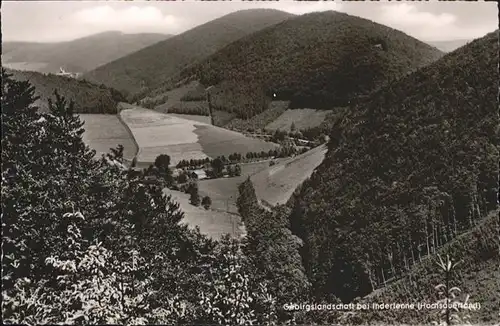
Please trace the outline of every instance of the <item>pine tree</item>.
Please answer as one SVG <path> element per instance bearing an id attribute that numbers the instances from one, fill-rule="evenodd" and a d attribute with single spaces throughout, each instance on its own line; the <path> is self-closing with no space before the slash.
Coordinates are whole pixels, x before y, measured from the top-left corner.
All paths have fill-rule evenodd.
<path id="1" fill-rule="evenodd" d="M 190 196 L 190 203 L 195 206 L 199 206 L 200 204 L 200 199 L 198 187 L 197 183 L 194 182 L 190 184 L 188 189 Z"/>

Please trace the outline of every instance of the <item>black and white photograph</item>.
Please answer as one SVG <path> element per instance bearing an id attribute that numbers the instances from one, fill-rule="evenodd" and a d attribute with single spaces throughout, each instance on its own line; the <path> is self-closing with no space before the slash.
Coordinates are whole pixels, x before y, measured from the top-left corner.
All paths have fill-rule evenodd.
<path id="1" fill-rule="evenodd" d="M 13 325 L 500 325 L 499 120 L 499 5 L 492 1 L 111 1 L 1 1 L 2 256 L 2 324 Z"/>

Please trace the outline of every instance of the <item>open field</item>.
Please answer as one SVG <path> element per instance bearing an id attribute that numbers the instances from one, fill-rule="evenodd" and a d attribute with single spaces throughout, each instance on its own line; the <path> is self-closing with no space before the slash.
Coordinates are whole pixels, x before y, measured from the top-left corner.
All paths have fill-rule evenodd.
<path id="1" fill-rule="evenodd" d="M 308 152 L 293 158 L 286 158 L 278 159 L 277 165 L 269 166 L 270 160 L 253 163 L 241 164 L 242 170 L 242 175 L 238 177 L 213 179 L 209 180 L 202 180 L 198 182 L 200 196 L 210 196 L 212 200 L 212 208 L 233 213 L 238 213 L 236 202 L 238 195 L 238 187 L 240 183 L 244 182 L 247 177 L 250 177 L 255 187 L 258 198 L 267 202 L 273 205 L 285 203 L 290 197 L 298 186 L 311 175 L 313 171 L 322 161 L 326 152 L 326 146 L 323 145 Z"/>
<path id="2" fill-rule="evenodd" d="M 171 164 L 176 165 L 180 160 L 201 159 L 208 157 L 215 158 L 222 155 L 227 156 L 233 153 L 244 153 L 252 151 L 267 151 L 278 147 L 278 145 L 260 140 L 246 137 L 240 133 L 198 122 L 130 105 L 122 104 L 122 108 L 126 108 L 119 113 L 121 117 L 131 130 L 139 147 L 138 162 L 153 162 L 159 154 L 168 154 L 171 158 Z"/>
<path id="3" fill-rule="evenodd" d="M 198 183 L 200 196 L 209 196 L 212 200 L 212 207 L 216 209 L 226 211 L 232 213 L 238 213 L 236 202 L 238 195 L 238 187 L 240 183 L 244 182 L 246 178 L 258 172 L 268 168 L 270 160 L 260 162 L 240 164 L 242 171 L 241 176 L 228 178 L 224 178 L 205 180 L 200 180 Z"/>
<path id="4" fill-rule="evenodd" d="M 169 108 L 175 107 L 179 107 L 182 105 L 180 104 L 190 106 L 189 102 L 181 101 L 181 98 L 190 92 L 195 90 L 200 87 L 201 87 L 198 81 L 193 81 L 193 82 L 186 84 L 174 89 L 167 91 L 162 92 L 161 90 L 155 92 L 157 96 L 149 97 L 153 100 L 157 100 L 165 96 L 167 97 L 166 102 L 155 107 L 155 110 L 162 112 L 167 113 Z"/>
<path id="5" fill-rule="evenodd" d="M 83 138 L 84 142 L 89 145 L 92 149 L 96 150 L 96 156 L 100 156 L 104 153 L 108 153 L 110 149 L 115 147 L 120 144 L 124 146 L 124 158 L 132 160 L 137 152 L 137 147 L 130 133 L 129 132 L 116 115 L 96 114 L 80 114 L 81 121 L 85 121 Z"/>
<path id="6" fill-rule="evenodd" d="M 183 119 L 190 120 L 203 123 L 209 124 L 211 123 L 210 119 L 211 120 L 209 116 L 205 116 L 188 114 L 182 114 L 168 113 L 169 116 L 173 116 L 174 117 Z"/>
<path id="7" fill-rule="evenodd" d="M 164 193 L 172 196 L 173 200 L 179 203 L 181 209 L 184 213 L 185 216 L 183 221 L 191 227 L 199 226 L 200 232 L 215 239 L 219 239 L 223 234 L 229 234 L 234 237 L 239 237 L 245 235 L 245 229 L 240 217 L 234 214 L 211 209 L 206 210 L 202 207 L 195 207 L 189 203 L 189 195 L 182 192 L 168 189 L 164 189 Z"/>
<path id="8" fill-rule="evenodd" d="M 330 111 L 310 109 L 288 109 L 280 115 L 277 119 L 270 123 L 264 128 L 267 130 L 282 130 L 291 131 L 291 126 L 293 122 L 297 130 L 310 128 L 319 126 L 323 122 Z"/>
<path id="9" fill-rule="evenodd" d="M 181 99 L 190 94 L 204 92 L 204 88 L 198 81 L 194 81 L 187 84 L 182 85 L 174 89 L 167 91 L 155 91 L 155 96 L 146 98 L 151 101 L 158 101 L 165 97 L 167 98 L 165 103 L 159 104 L 154 107 L 154 110 L 159 112 L 172 114 L 180 118 L 202 122 L 209 124 L 211 123 L 209 116 L 190 114 L 194 111 L 208 111 L 208 104 L 206 100 L 186 101 Z M 236 116 L 232 113 L 223 111 L 213 110 L 215 126 L 224 126 Z M 188 114 L 179 114 L 184 111 Z M 175 109 L 175 113 L 171 112 Z"/>
<path id="10" fill-rule="evenodd" d="M 266 125 L 270 124 L 282 115 L 287 109 L 289 105 L 289 101 L 273 101 L 269 104 L 269 108 L 261 113 L 258 114 L 247 120 L 238 118 L 231 120 L 225 127 L 232 130 L 244 130 L 253 129 L 251 130 L 265 129 Z"/>
<path id="11" fill-rule="evenodd" d="M 322 145 L 300 155 L 283 161 L 266 169 L 254 174 L 251 178 L 253 184 L 258 198 L 272 205 L 281 204 L 285 204 L 299 185 L 309 177 L 317 166 L 322 162 L 327 151 L 326 145 Z"/>

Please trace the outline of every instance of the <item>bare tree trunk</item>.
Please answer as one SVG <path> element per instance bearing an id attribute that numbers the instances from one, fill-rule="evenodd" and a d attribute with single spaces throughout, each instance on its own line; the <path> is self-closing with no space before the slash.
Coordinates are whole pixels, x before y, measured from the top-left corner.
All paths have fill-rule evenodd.
<path id="1" fill-rule="evenodd" d="M 451 205 L 451 215 L 453 219 L 453 239 L 456 236 L 457 232 L 457 221 L 455 213 L 454 207 L 455 206 Z"/>
<path id="2" fill-rule="evenodd" d="M 430 249 L 429 236 L 430 238 L 429 233 L 429 225 L 430 224 L 426 223 L 426 233 L 427 249 L 427 254 L 430 255 Z"/>
<path id="3" fill-rule="evenodd" d="M 480 219 L 481 217 L 480 203 L 479 202 L 477 199 L 477 196 L 476 199 L 476 206 L 477 218 Z"/>
<path id="4" fill-rule="evenodd" d="M 435 226 L 433 222 L 432 223 L 432 242 L 431 240 L 432 246 L 432 252 L 434 255 L 436 247 L 435 232 Z"/>
<path id="5" fill-rule="evenodd" d="M 407 260 L 406 253 L 403 249 L 403 258 L 404 262 L 405 274 L 409 269 Z"/>
<path id="6" fill-rule="evenodd" d="M 442 242 L 440 241 L 441 231 L 441 227 L 438 223 L 436 226 L 436 251 L 439 248 Z"/>
<path id="7" fill-rule="evenodd" d="M 396 275 L 393 263 L 393 255 L 391 251 L 389 254 L 388 252 L 388 257 L 389 261 L 392 274 L 393 277 L 397 276 Z"/>
<path id="8" fill-rule="evenodd" d="M 399 267 L 400 270 L 402 265 L 403 266 L 406 267 L 406 255 L 405 251 L 404 246 L 401 246 L 399 241 L 396 243 L 398 252 L 397 250 L 398 256 L 397 254 L 398 261 L 397 259 L 397 264 Z M 401 257 L 403 260 L 403 264 L 401 264 Z"/>
<path id="9" fill-rule="evenodd" d="M 382 282 L 380 276 L 378 272 L 378 269 L 375 269 L 375 275 L 377 284 L 377 288 L 379 287 Z"/>
<path id="10" fill-rule="evenodd" d="M 372 272 L 371 268 L 368 267 L 367 269 L 368 275 L 369 280 L 373 291 L 374 289 L 375 291 L 376 285 L 375 281 L 374 281 L 372 276 Z"/>
<path id="11" fill-rule="evenodd" d="M 421 262 L 421 249 L 422 251 L 421 246 L 421 244 L 419 244 L 417 248 L 418 250 L 418 261 Z M 428 245 L 428 242 L 427 243 Z"/>
<path id="12" fill-rule="evenodd" d="M 412 258 L 412 264 L 416 263 L 415 262 L 415 257 L 413 249 L 412 243 L 410 240 L 410 250 Z"/>

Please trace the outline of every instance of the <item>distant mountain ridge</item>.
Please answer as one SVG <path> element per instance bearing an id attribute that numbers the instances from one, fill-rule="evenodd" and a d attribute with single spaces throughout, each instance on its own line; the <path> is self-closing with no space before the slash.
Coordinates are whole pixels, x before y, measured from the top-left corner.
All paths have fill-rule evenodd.
<path id="1" fill-rule="evenodd" d="M 110 31 L 79 38 L 71 41 L 46 43 L 30 42 L 2 42 L 2 65 L 9 68 L 36 71 L 46 73 L 56 73 L 62 66 L 66 71 L 77 72 L 85 72 L 158 42 L 167 39 L 170 35 L 152 33 L 132 34 L 127 34 L 115 31 Z"/>
<path id="2" fill-rule="evenodd" d="M 328 11 L 297 16 L 257 32 L 233 42 L 201 62 L 190 66 L 184 69 L 177 80 L 198 80 L 205 85 L 216 85 L 219 95 L 214 98 L 214 103 L 224 110 L 235 112 L 243 118 L 247 118 L 266 110 L 271 97 L 276 94 L 275 100 L 291 100 L 291 107 L 312 108 L 330 108 L 347 105 L 351 101 L 362 95 L 366 95 L 390 80 L 395 79 L 434 61 L 444 55 L 440 51 L 420 41 L 401 32 L 365 19 L 338 12 Z"/>
<path id="3" fill-rule="evenodd" d="M 444 52 L 451 52 L 471 42 L 473 40 L 469 39 L 461 39 L 459 40 L 439 41 L 432 41 L 426 42 L 429 44 L 435 47 Z"/>
<path id="4" fill-rule="evenodd" d="M 266 27 L 280 22 L 294 15 L 273 9 L 249 9 L 235 12 L 198 26 L 181 34 L 174 36 L 167 40 L 158 43 L 116 60 L 87 73 L 84 78 L 111 86 L 121 91 L 125 91 L 131 94 L 154 89 L 160 86 L 164 81 L 180 72 L 182 68 L 204 58 L 230 43 L 244 36 Z"/>

